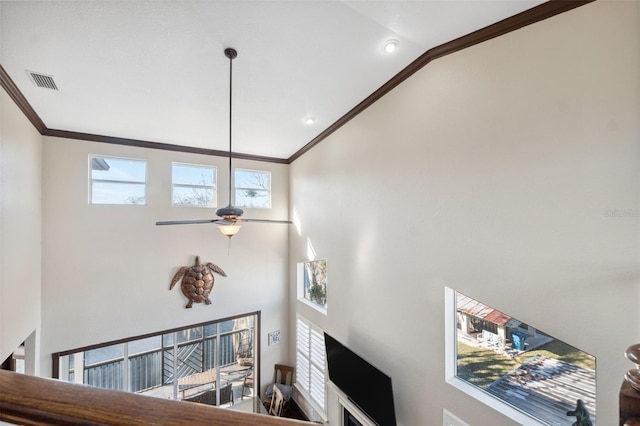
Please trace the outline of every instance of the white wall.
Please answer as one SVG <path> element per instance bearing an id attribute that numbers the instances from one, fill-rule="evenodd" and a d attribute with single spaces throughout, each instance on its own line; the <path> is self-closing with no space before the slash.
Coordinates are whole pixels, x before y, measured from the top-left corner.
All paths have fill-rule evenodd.
<path id="1" fill-rule="evenodd" d="M 302 233 L 290 235 L 290 281 L 295 282 L 295 263 L 306 259 L 306 241 L 310 239 L 319 258 L 328 258 L 328 316 L 324 316 L 295 301 L 295 290 L 290 291 L 292 325 L 295 309 L 393 377 L 397 417 L 400 425 L 441 425 L 443 407 L 473 425 L 514 425 L 513 421 L 486 407 L 445 383 L 443 287 L 450 286 L 597 356 L 597 424 L 616 424 L 618 391 L 624 372 L 632 366 L 622 354 L 630 344 L 640 342 L 640 251 L 639 247 L 640 169 L 640 2 L 597 2 L 433 62 L 291 165 L 290 207 L 300 218 Z"/>
<path id="2" fill-rule="evenodd" d="M 51 375 L 51 353 L 254 311 L 262 310 L 262 364 L 265 368 L 262 381 L 271 381 L 273 363 L 286 360 L 288 307 L 286 297 L 288 260 L 287 255 L 288 225 L 255 223 L 247 225 L 232 239 L 230 249 L 227 240 L 213 224 L 170 226 L 156 226 L 155 221 L 214 218 L 216 209 L 171 207 L 171 161 L 217 166 L 218 190 L 218 206 L 226 206 L 228 201 L 228 159 L 224 158 L 47 137 L 43 143 L 43 236 L 42 375 Z M 143 159 L 147 160 L 147 206 L 109 206 L 88 204 L 88 158 L 90 154 Z M 229 277 L 216 276 L 211 305 L 197 304 L 185 310 L 187 300 L 177 286 L 169 292 L 169 283 L 179 267 L 194 264 L 196 255 L 221 267 Z M 288 200 L 288 169 L 286 165 L 235 160 L 233 166 L 272 171 L 273 209 L 245 209 L 245 217 L 287 220 Z M 278 329 L 283 331 L 283 344 L 272 347 L 266 346 L 266 332 Z"/>
<path id="3" fill-rule="evenodd" d="M 19 109 L 3 88 L 0 92 L 0 278 L 0 360 L 7 359 L 24 340 L 38 341 L 32 338 L 40 333 L 41 313 L 41 173 L 42 137 Z M 26 351 L 27 372 L 31 374 L 37 373 L 37 364 L 35 360 L 39 345 L 33 342 Z"/>

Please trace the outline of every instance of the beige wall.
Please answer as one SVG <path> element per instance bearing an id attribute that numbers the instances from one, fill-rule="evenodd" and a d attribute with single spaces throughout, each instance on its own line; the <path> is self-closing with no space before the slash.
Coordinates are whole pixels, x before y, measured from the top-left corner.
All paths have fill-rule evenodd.
<path id="1" fill-rule="evenodd" d="M 171 161 L 215 165 L 218 172 L 218 206 L 228 203 L 227 187 L 228 159 L 201 155 L 146 149 L 47 137 L 43 143 L 43 297 L 42 370 L 44 376 L 51 372 L 51 353 L 260 310 L 262 314 L 262 343 L 269 331 L 283 330 L 283 343 L 269 348 L 264 342 L 262 354 L 263 365 L 270 366 L 287 356 L 287 257 L 288 225 L 248 223 L 231 241 L 232 246 L 213 224 L 156 227 L 155 222 L 161 220 L 205 219 L 215 217 L 215 209 L 171 207 Z M 147 206 L 109 206 L 88 204 L 88 158 L 90 154 L 141 159 L 147 160 Z M 197 304 L 185 310 L 187 300 L 177 286 L 169 292 L 169 283 L 179 267 L 194 264 L 196 254 L 204 261 L 218 264 L 229 277 L 216 276 L 211 305 Z M 247 218 L 287 219 L 288 166 L 239 160 L 234 162 L 234 167 L 272 171 L 273 209 L 244 209 Z M 272 370 L 266 369 L 263 380 L 271 380 Z"/>
<path id="2" fill-rule="evenodd" d="M 42 137 L 31 124 L 4 90 L 0 90 L 0 284 L 0 362 L 7 358 L 23 341 L 28 340 L 26 356 L 27 371 L 33 374 L 37 372 L 37 364 L 35 360 L 39 346 L 34 338 L 40 334 L 41 312 L 41 174 Z"/>
<path id="3" fill-rule="evenodd" d="M 516 423 L 444 383 L 444 286 L 452 287 L 597 356 L 598 425 L 617 423 L 617 394 L 624 372 L 632 366 L 622 355 L 627 346 L 640 340 L 640 252 L 639 248 L 640 168 L 640 2 L 597 2 L 433 62 L 291 165 L 291 209 L 300 219 L 302 234 L 290 233 L 290 280 L 295 283 L 295 263 L 304 260 L 308 238 L 319 257 L 328 259 L 328 316 L 319 314 L 295 301 L 295 290 L 290 291 L 292 325 L 297 310 L 393 377 L 397 418 L 401 425 L 441 425 L 443 407 L 472 425 L 512 425 Z"/>

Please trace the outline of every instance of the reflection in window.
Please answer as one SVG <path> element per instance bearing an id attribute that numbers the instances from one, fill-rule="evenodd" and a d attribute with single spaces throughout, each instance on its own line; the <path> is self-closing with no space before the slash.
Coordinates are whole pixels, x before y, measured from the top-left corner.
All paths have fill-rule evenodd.
<path id="1" fill-rule="evenodd" d="M 144 205 L 146 202 L 145 194 L 146 174 L 146 162 L 142 160 L 106 157 L 89 156 L 90 170 L 90 204 L 131 204 Z"/>
<path id="2" fill-rule="evenodd" d="M 478 390 L 468 392 L 509 416 L 509 410 L 505 411 L 491 402 L 487 402 L 489 397 L 537 420 L 538 424 L 572 424 L 572 419 L 566 414 L 576 409 L 579 399 L 584 404 L 594 425 L 596 416 L 596 361 L 594 357 L 501 311 L 460 293 L 447 289 L 455 306 L 450 317 L 456 323 L 448 328 L 455 336 L 453 340 L 453 368 L 448 370 L 448 382 L 467 392 L 469 384 Z M 450 371 L 455 371 L 455 377 L 450 377 Z M 462 381 L 466 386 L 461 386 L 456 380 Z"/>
<path id="3" fill-rule="evenodd" d="M 172 205 L 179 206 L 214 207 L 215 202 L 216 168 L 211 166 L 202 166 L 186 164 L 172 163 Z"/>
<path id="4" fill-rule="evenodd" d="M 240 207 L 263 208 L 271 208 L 271 173 L 266 171 L 260 171 L 240 169 L 235 169 L 235 205 Z"/>

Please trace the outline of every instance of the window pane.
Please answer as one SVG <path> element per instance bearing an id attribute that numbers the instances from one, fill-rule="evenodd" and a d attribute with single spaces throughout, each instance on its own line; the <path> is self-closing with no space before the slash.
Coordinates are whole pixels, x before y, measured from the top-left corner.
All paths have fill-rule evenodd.
<path id="1" fill-rule="evenodd" d="M 215 201 L 216 168 L 210 166 L 203 166 L 173 163 L 172 166 L 172 205 L 180 206 L 215 207 Z"/>
<path id="2" fill-rule="evenodd" d="M 306 262 L 303 263 L 303 274 L 302 293 L 302 297 L 313 304 L 323 309 L 326 309 L 327 297 L 327 261 L 326 260 L 321 260 Z"/>
<path id="3" fill-rule="evenodd" d="M 236 169 L 235 172 L 235 204 L 241 207 L 270 208 L 271 204 L 270 181 L 270 172 Z"/>
<path id="4" fill-rule="evenodd" d="M 153 336 L 145 339 L 134 340 L 128 343 L 128 353 L 129 357 L 140 353 L 147 352 L 155 350 L 159 350 L 161 346 L 161 336 Z"/>
<path id="5" fill-rule="evenodd" d="M 137 160 L 106 157 L 90 156 L 90 173 L 91 187 L 90 202 L 93 204 L 127 204 L 144 205 L 146 202 L 145 193 L 146 171 L 146 162 L 143 160 Z"/>
<path id="6" fill-rule="evenodd" d="M 218 323 L 220 328 L 220 333 L 222 334 L 226 332 L 228 332 L 234 329 L 235 321 L 233 320 L 229 320 L 222 322 Z"/>
<path id="7" fill-rule="evenodd" d="M 455 291 L 456 314 L 455 319 L 456 348 L 455 355 L 456 377 L 480 389 L 506 404 L 546 424 L 564 424 L 567 420 L 567 412 L 575 410 L 579 400 L 587 411 L 592 424 L 596 425 L 596 358 L 501 311 Z"/>
<path id="8" fill-rule="evenodd" d="M 84 357 L 84 362 L 86 366 L 91 365 L 124 357 L 124 348 L 123 344 L 118 344 L 100 348 L 86 351 Z"/>
<path id="9" fill-rule="evenodd" d="M 196 327 L 188 329 L 177 331 L 178 344 L 182 343 L 201 339 L 203 330 L 202 327 Z"/>
<path id="10" fill-rule="evenodd" d="M 243 207 L 249 207 L 262 208 L 269 207 L 270 204 L 269 199 L 269 193 L 268 191 L 249 189 L 236 189 L 236 204 Z"/>
<path id="11" fill-rule="evenodd" d="M 235 169 L 235 184 L 236 188 L 246 188 L 263 189 L 270 190 L 270 172 L 263 171 L 259 171 L 240 169 Z"/>
<path id="12" fill-rule="evenodd" d="M 210 207 L 214 207 L 214 201 L 213 203 L 214 193 L 213 188 L 193 187 L 184 187 L 174 186 L 172 194 L 172 204 L 176 206 L 189 206 Z"/>
<path id="13" fill-rule="evenodd" d="M 131 182 L 144 183 L 146 180 L 146 162 L 142 160 L 123 159 L 119 158 L 101 157 L 91 157 L 91 178 L 94 180 L 102 180 L 126 182 Z"/>
<path id="14" fill-rule="evenodd" d="M 213 324 L 209 324 L 204 326 L 205 337 L 208 337 L 215 336 L 217 332 L 217 324 L 215 323 Z"/>
<path id="15" fill-rule="evenodd" d="M 85 352 L 84 361 L 84 374 L 83 383 L 96 387 L 110 389 L 123 390 L 124 345 L 118 344 L 87 351 Z"/>
<path id="16" fill-rule="evenodd" d="M 172 178 L 173 184 L 204 186 L 213 186 L 215 183 L 215 168 L 210 166 L 201 166 L 181 164 L 174 164 L 172 166 Z"/>
<path id="17" fill-rule="evenodd" d="M 93 181 L 92 186 L 92 195 L 91 204 L 122 204 L 143 205 L 146 203 L 145 194 L 145 184 L 123 183 L 118 183 L 97 181 Z"/>

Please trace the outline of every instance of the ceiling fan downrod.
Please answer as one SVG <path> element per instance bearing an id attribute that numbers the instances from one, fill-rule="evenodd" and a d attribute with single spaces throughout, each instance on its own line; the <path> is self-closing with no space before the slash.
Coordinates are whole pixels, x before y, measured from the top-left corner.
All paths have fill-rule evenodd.
<path id="1" fill-rule="evenodd" d="M 227 218 L 233 221 L 235 226 L 234 220 L 245 212 L 243 210 L 231 204 L 232 178 L 232 73 L 233 59 L 237 58 L 237 51 L 232 48 L 226 48 L 224 51 L 225 56 L 229 59 L 229 137 L 229 176 L 228 185 L 229 193 L 228 191 L 229 199 L 228 206 L 218 209 L 215 214 L 220 217 Z"/>

